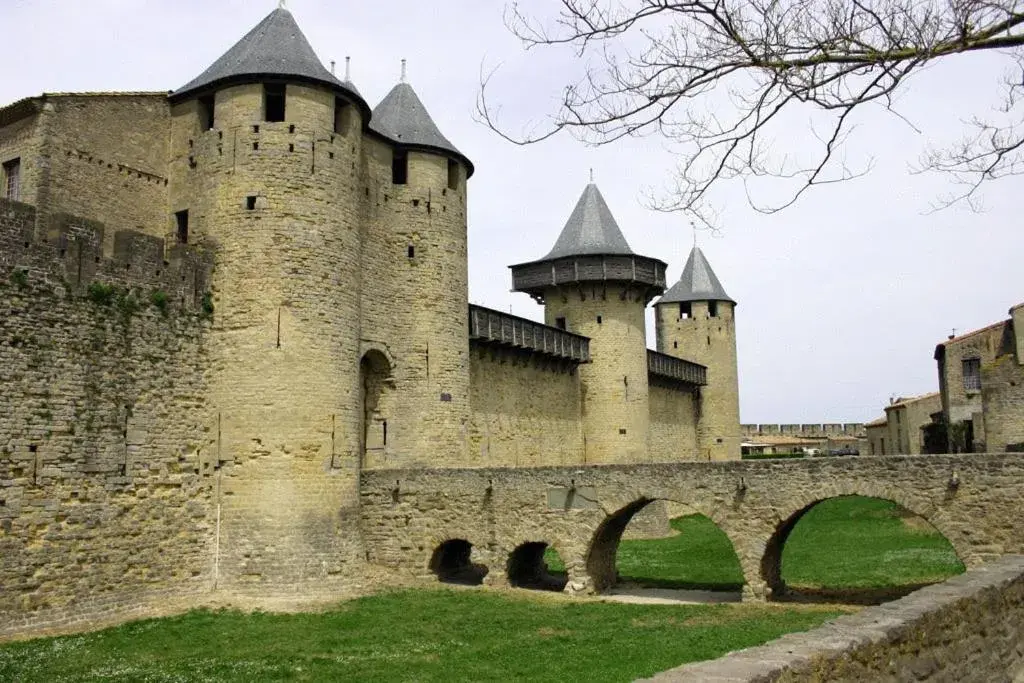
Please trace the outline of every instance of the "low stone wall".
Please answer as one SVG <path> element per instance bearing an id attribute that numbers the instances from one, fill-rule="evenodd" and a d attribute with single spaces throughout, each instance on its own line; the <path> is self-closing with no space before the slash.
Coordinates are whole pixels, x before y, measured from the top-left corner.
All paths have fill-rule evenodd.
<path id="1" fill-rule="evenodd" d="M 810 681 L 975 681 L 988 683 L 1024 681 L 1024 556 L 1007 556 L 942 583 L 924 588 L 900 600 L 839 618 L 813 631 L 788 635 L 762 646 L 738 651 L 716 660 L 687 665 L 658 674 L 648 681 L 660 683 L 713 682 L 720 683 L 764 683 Z"/>

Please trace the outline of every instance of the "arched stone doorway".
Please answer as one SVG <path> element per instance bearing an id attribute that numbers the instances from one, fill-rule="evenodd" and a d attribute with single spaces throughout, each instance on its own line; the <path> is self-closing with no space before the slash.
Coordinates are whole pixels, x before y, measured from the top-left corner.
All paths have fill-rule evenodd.
<path id="1" fill-rule="evenodd" d="M 761 576 L 767 586 L 770 599 L 807 602 L 837 602 L 874 604 L 901 597 L 924 585 L 941 581 L 964 570 L 962 561 L 950 540 L 928 520 L 899 502 L 880 497 L 847 494 L 820 498 L 804 505 L 780 522 L 766 544 L 761 563 Z M 792 538 L 795 546 L 786 546 Z"/>
<path id="2" fill-rule="evenodd" d="M 394 427 L 392 402 L 394 391 L 394 380 L 391 366 L 386 356 L 380 350 L 372 349 L 365 353 L 360 362 L 361 401 L 363 421 L 361 439 L 362 463 L 364 468 L 386 467 L 389 442 L 393 442 Z"/>
<path id="3" fill-rule="evenodd" d="M 436 575 L 441 582 L 465 585 L 481 585 L 488 572 L 488 568 L 481 564 L 474 564 L 471 559 L 473 545 L 465 539 L 449 539 L 437 546 L 432 555 L 429 565 L 430 571 Z"/>
<path id="4" fill-rule="evenodd" d="M 744 584 L 744 571 L 732 540 L 716 522 L 693 507 L 663 499 L 641 498 L 622 508 L 605 519 L 594 534 L 586 560 L 587 573 L 593 589 L 598 593 L 607 591 L 624 580 L 636 589 L 657 588 L 716 591 L 717 599 L 738 599 Z M 670 534 L 651 534 L 649 529 L 628 533 L 632 520 L 643 519 L 642 511 L 655 504 L 663 506 L 667 515 Z M 664 563 L 673 563 L 679 566 L 668 567 Z M 624 562 L 619 562 L 621 551 Z"/>
<path id="5" fill-rule="evenodd" d="M 514 587 L 559 592 L 565 589 L 568 579 L 564 570 L 560 571 L 552 569 L 548 564 L 545 555 L 550 545 L 544 542 L 528 542 L 520 545 L 510 554 L 507 565 L 506 573 L 509 584 Z"/>

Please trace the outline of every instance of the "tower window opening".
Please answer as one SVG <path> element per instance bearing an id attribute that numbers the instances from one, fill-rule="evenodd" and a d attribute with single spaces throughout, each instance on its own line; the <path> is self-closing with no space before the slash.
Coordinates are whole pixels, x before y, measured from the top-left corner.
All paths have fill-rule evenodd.
<path id="1" fill-rule="evenodd" d="M 290 134 L 294 134 L 296 129 L 295 125 L 294 124 L 289 126 L 289 132 Z"/>
<path id="2" fill-rule="evenodd" d="M 281 122 L 285 121 L 286 111 L 286 89 L 284 84 L 264 84 L 264 120 L 268 122 Z"/>
<path id="3" fill-rule="evenodd" d="M 246 209 L 251 211 L 256 209 L 257 201 L 257 196 L 246 196 Z"/>
<path id="4" fill-rule="evenodd" d="M 709 317 L 718 317 L 718 301 L 710 301 L 708 305 Z"/>
<path id="5" fill-rule="evenodd" d="M 691 302 L 681 302 L 679 305 L 679 319 L 688 319 L 692 317 L 692 307 Z"/>
<path id="6" fill-rule="evenodd" d="M 415 246 L 411 245 L 410 244 L 407 248 L 407 255 L 410 259 L 415 257 Z"/>
<path id="7" fill-rule="evenodd" d="M 678 349 L 678 341 L 674 341 L 673 343 L 673 347 L 674 349 Z"/>
<path id="8" fill-rule="evenodd" d="M 398 185 L 405 185 L 408 181 L 408 153 L 403 150 L 395 150 L 393 153 L 392 168 L 392 183 Z"/>
<path id="9" fill-rule="evenodd" d="M 388 436 L 388 424 L 387 420 L 382 420 L 382 429 L 383 445 L 387 446 Z"/>
<path id="10" fill-rule="evenodd" d="M 187 244 L 189 235 L 189 211 L 186 209 L 175 213 L 176 231 L 176 236 L 178 244 Z"/>
<path id="11" fill-rule="evenodd" d="M 447 182 L 448 189 L 457 190 L 459 186 L 459 164 L 455 160 L 449 159 L 448 162 L 448 184 Z"/>
<path id="12" fill-rule="evenodd" d="M 253 152 L 254 151 L 258 151 L 259 149 L 259 142 L 254 142 L 252 145 Z"/>
<path id="13" fill-rule="evenodd" d="M 598 324 L 602 324 L 603 320 L 602 316 L 598 314 L 597 318 L 597 322 Z"/>
<path id="14" fill-rule="evenodd" d="M 347 136 L 350 131 L 352 119 L 353 106 L 345 99 L 339 97 L 335 98 L 334 121 L 334 133 Z"/>
<path id="15" fill-rule="evenodd" d="M 707 345 L 710 346 L 711 344 L 711 338 L 709 334 L 707 337 Z"/>
<path id="16" fill-rule="evenodd" d="M 200 123 L 202 131 L 212 130 L 215 126 L 215 95 L 211 94 L 198 99 Z"/>
<path id="17" fill-rule="evenodd" d="M 2 176 L 3 184 L 4 197 L 13 201 L 20 201 L 20 182 L 21 162 L 20 157 L 3 163 L 2 168 L 3 172 Z"/>
<path id="18" fill-rule="evenodd" d="M 558 317 L 555 322 L 555 326 L 559 329 L 563 330 L 567 330 L 566 319 L 565 317 Z"/>

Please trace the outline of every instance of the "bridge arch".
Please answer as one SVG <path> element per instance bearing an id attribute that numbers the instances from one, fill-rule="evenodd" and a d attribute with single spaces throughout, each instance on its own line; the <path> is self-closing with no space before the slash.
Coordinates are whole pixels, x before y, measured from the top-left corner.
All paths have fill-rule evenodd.
<path id="1" fill-rule="evenodd" d="M 782 576 L 782 556 L 786 543 L 797 524 L 811 509 L 823 502 L 840 498 L 857 496 L 888 501 L 925 520 L 949 542 L 960 561 L 967 565 L 970 557 L 970 545 L 958 527 L 950 522 L 944 511 L 925 498 L 909 494 L 898 488 L 867 485 L 856 482 L 826 484 L 814 492 L 795 496 L 787 500 L 785 505 L 777 508 L 774 528 L 765 542 L 760 564 L 760 583 L 765 589 L 767 598 L 780 598 L 785 592 L 786 586 Z"/>
<path id="2" fill-rule="evenodd" d="M 442 582 L 469 585 L 481 585 L 490 569 L 483 563 L 473 561 L 473 554 L 474 544 L 462 537 L 452 537 L 434 545 L 428 565 L 428 569 Z"/>
<path id="3" fill-rule="evenodd" d="M 549 547 L 556 550 L 555 546 L 543 541 L 527 541 L 516 546 L 513 551 L 509 553 L 506 565 L 506 576 L 509 584 L 513 587 L 552 591 L 558 592 L 563 591 L 568 583 L 568 574 L 564 572 L 553 572 L 548 566 L 545 559 L 545 554 Z"/>
<path id="4" fill-rule="evenodd" d="M 749 573 L 750 563 L 744 560 L 743 547 L 730 531 L 728 520 L 702 504 L 661 496 L 642 496 L 621 507 L 607 516 L 598 526 L 591 539 L 585 560 L 586 572 L 591 590 L 598 593 L 606 591 L 615 585 L 618 579 L 616 561 L 620 542 L 627 527 L 636 514 L 652 503 L 659 501 L 664 501 L 682 506 L 709 519 L 728 540 L 736 556 L 744 575 L 744 579 L 747 583 L 753 575 Z"/>

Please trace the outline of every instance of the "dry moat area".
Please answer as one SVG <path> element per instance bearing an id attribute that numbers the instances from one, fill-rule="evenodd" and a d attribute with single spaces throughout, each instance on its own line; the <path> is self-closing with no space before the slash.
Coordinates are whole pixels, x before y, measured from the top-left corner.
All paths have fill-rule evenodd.
<path id="1" fill-rule="evenodd" d="M 0 647 L 0 681 L 228 681 L 447 680 L 628 681 L 685 663 L 717 657 L 727 652 L 767 642 L 787 632 L 807 630 L 854 608 L 835 604 L 619 604 L 541 591 L 442 587 L 395 591 L 347 602 L 314 614 L 273 614 L 202 610 L 172 618 L 141 621 L 91 634 L 14 643 Z M 914 585 L 941 580 L 964 569 L 947 541 L 925 523 L 886 501 L 848 496 L 823 502 L 806 514 L 789 537 L 783 558 L 783 573 L 796 601 L 843 599 L 864 601 L 900 592 Z M 622 541 L 617 558 L 623 586 L 734 588 L 742 576 L 728 540 L 706 517 L 690 516 L 673 520 L 674 535 L 662 539 Z M 557 557 L 548 555 L 549 569 L 557 577 Z"/>

